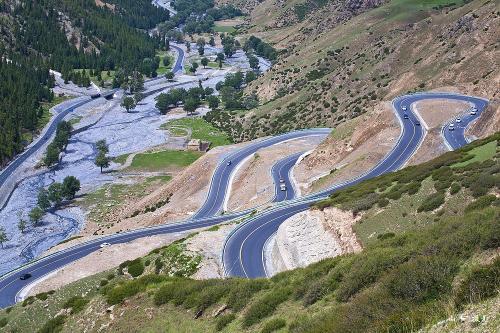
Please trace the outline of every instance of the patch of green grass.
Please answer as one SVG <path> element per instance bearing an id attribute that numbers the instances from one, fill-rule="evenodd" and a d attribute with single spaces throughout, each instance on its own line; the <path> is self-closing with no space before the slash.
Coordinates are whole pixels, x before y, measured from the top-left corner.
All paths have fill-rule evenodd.
<path id="1" fill-rule="evenodd" d="M 160 62 L 157 71 L 158 76 L 164 75 L 166 72 L 170 71 L 172 67 L 175 60 L 175 59 L 169 52 L 165 51 L 158 51 L 156 55 L 160 58 Z M 167 66 L 164 65 L 163 60 L 166 57 L 170 59 L 169 65 Z"/>
<path id="2" fill-rule="evenodd" d="M 452 165 L 451 167 L 462 167 L 475 162 L 482 162 L 495 156 L 497 149 L 497 141 L 493 141 L 484 145 L 474 148 L 467 153 L 474 156 L 473 158 L 466 161 L 457 163 Z"/>
<path id="3" fill-rule="evenodd" d="M 69 120 L 69 123 L 73 126 L 74 126 L 80 122 L 83 117 L 81 116 L 77 116 L 72 118 Z"/>
<path id="4" fill-rule="evenodd" d="M 215 25 L 214 28 L 214 32 L 223 33 L 232 33 L 238 30 L 235 27 L 231 26 L 227 26 Z"/>
<path id="5" fill-rule="evenodd" d="M 151 188 L 155 187 L 157 183 L 161 183 L 168 182 L 172 177 L 168 175 L 157 175 L 159 176 L 148 177 L 144 181 L 134 184 L 108 184 L 91 193 L 85 195 L 81 203 L 82 206 L 87 208 L 89 211 L 88 217 L 93 221 L 97 223 L 107 223 L 107 215 L 113 211 L 117 207 L 124 203 L 127 199 L 143 197 L 149 193 Z"/>
<path id="6" fill-rule="evenodd" d="M 211 148 L 223 145 L 231 144 L 231 140 L 227 133 L 215 128 L 215 127 L 202 118 L 183 118 L 181 119 L 177 119 L 169 122 L 164 126 L 169 129 L 174 129 L 174 131 L 178 131 L 179 128 L 190 128 L 192 133 L 191 136 L 192 139 L 198 139 L 211 142 Z"/>
<path id="7" fill-rule="evenodd" d="M 207 66 L 207 67 L 217 69 L 219 69 L 219 63 L 217 62 L 209 62 Z M 222 68 L 225 68 L 226 67 L 223 62 Z"/>
<path id="8" fill-rule="evenodd" d="M 112 160 L 113 162 L 118 163 L 123 165 L 126 161 L 128 157 L 131 154 L 125 154 L 112 158 Z"/>
<path id="9" fill-rule="evenodd" d="M 166 150 L 164 151 L 138 154 L 134 157 L 130 167 L 127 169 L 154 171 L 161 171 L 166 169 L 186 167 L 198 159 L 202 154 L 201 152 L 191 151 L 176 151 Z"/>

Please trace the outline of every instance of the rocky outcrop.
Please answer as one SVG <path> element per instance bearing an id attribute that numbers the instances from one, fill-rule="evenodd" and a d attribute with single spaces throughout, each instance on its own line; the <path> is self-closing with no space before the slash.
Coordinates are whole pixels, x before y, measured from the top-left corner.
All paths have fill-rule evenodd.
<path id="1" fill-rule="evenodd" d="M 362 247 L 351 227 L 359 220 L 359 217 L 354 218 L 351 212 L 342 211 L 336 208 L 329 207 L 322 211 L 314 209 L 299 213 L 286 220 L 279 228 L 267 254 L 266 261 L 268 271 L 271 275 L 286 270 L 293 269 L 299 267 L 303 267 L 326 258 L 335 257 L 344 254 L 362 251 Z"/>

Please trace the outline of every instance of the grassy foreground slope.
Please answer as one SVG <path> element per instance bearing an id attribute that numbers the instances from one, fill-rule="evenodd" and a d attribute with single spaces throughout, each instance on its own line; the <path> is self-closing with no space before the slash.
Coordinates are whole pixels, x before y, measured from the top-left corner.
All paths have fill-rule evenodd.
<path id="1" fill-rule="evenodd" d="M 412 91 L 449 88 L 467 94 L 482 96 L 494 100 L 499 74 L 497 62 L 499 51 L 495 36 L 499 35 L 500 7 L 499 1 L 479 0 L 466 1 L 448 0 L 395 0 L 379 1 L 301 0 L 281 2 L 266 0 L 261 2 L 232 0 L 244 8 L 243 2 L 254 4 L 244 39 L 249 35 L 257 35 L 281 51 L 272 69 L 246 87 L 246 94 L 256 93 L 260 99 L 260 106 L 246 113 L 218 112 L 212 121 L 231 134 L 235 141 L 249 140 L 261 136 L 307 127 L 336 127 L 345 121 L 370 112 L 383 101 L 390 101 L 396 96 Z M 494 101 L 492 109 L 499 107 Z"/>
<path id="2" fill-rule="evenodd" d="M 24 303 L 0 312 L 0 322 L 7 332 L 23 332 L 27 323 L 43 332 L 63 331 L 158 332 L 168 331 L 183 332 L 273 332 L 409 332 L 428 327 L 465 309 L 484 309 L 500 302 L 498 291 L 500 287 L 500 212 L 498 195 L 500 183 L 499 142 L 500 133 L 418 166 L 408 167 L 398 172 L 382 176 L 337 193 L 313 209 L 319 209 L 334 205 L 365 215 L 357 227 L 365 248 L 362 253 L 327 259 L 304 268 L 281 273 L 270 279 L 247 280 L 243 279 L 208 280 L 198 281 L 187 278 L 196 271 L 199 258 L 186 252 L 179 242 L 151 253 L 147 257 L 123 264 L 115 270 L 77 282 L 51 294 L 39 295 Z M 499 320 L 498 313 L 492 312 L 474 324 L 480 328 L 494 327 Z M 378 228 L 372 209 L 376 209 L 388 220 Z M 374 229 L 378 236 L 370 238 L 364 228 Z M 406 207 L 406 215 L 398 215 L 402 206 Z"/>

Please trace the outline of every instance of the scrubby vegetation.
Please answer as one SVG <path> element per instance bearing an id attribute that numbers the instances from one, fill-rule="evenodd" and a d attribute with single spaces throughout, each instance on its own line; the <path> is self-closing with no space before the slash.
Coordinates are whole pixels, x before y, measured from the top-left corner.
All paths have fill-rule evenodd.
<path id="1" fill-rule="evenodd" d="M 86 303 L 116 305 L 124 312 L 132 301 L 138 307 L 158 309 L 159 313 L 190 314 L 191 318 L 182 325 L 205 325 L 207 331 L 213 330 L 231 332 L 237 331 L 264 332 L 287 329 L 291 332 L 410 332 L 434 323 L 472 304 L 498 297 L 500 260 L 494 254 L 500 246 L 500 209 L 495 195 L 487 194 L 474 199 L 470 186 L 486 171 L 497 180 L 488 191 L 498 191 L 498 154 L 481 162 L 463 163 L 474 158 L 475 149 L 491 142 L 498 142 L 499 134 L 472 144 L 454 153 L 450 153 L 422 165 L 366 181 L 349 190 L 344 190 L 318 206 L 323 207 L 334 204 L 344 208 L 360 207 L 356 202 L 362 200 L 364 204 L 378 205 L 380 198 L 365 200 L 365 196 L 374 193 L 389 201 L 385 208 L 391 211 L 393 203 L 419 194 L 422 190 L 446 193 L 445 205 L 450 198 L 449 189 L 454 183 L 461 184 L 460 194 L 472 203 L 453 214 L 434 214 L 436 222 L 401 232 L 382 232 L 360 253 L 327 259 L 307 267 L 281 273 L 269 279 L 225 279 L 193 280 L 188 278 L 196 271 L 200 258 L 185 251 L 184 239 L 154 251 L 144 258 L 123 263 L 104 286 L 98 283 L 110 273 L 96 279 L 100 294 L 71 298 L 62 307 L 71 309 L 71 316 L 47 320 L 46 328 L 60 327 L 79 318 L 81 309 Z M 402 188 L 399 199 L 390 198 L 387 194 L 397 192 Z M 4 311 L 1 316 L 10 327 L 9 313 Z M 25 301 L 30 308 L 39 298 L 33 297 Z M 426 211 L 418 212 L 416 204 L 414 208 L 417 215 L 430 214 Z M 44 301 L 49 302 L 57 297 L 57 292 Z M 447 186 L 441 185 L 448 178 L 452 178 Z M 161 319 L 152 315 L 151 323 Z"/>

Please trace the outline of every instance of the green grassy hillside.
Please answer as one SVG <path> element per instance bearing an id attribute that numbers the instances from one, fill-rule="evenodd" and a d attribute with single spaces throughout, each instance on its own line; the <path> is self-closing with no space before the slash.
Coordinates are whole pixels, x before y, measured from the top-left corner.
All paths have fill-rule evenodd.
<path id="1" fill-rule="evenodd" d="M 484 314 L 486 304 L 499 301 L 500 263 L 498 252 L 500 245 L 500 202 L 497 197 L 500 183 L 499 144 L 500 132 L 493 136 L 473 143 L 456 152 L 450 152 L 432 161 L 373 179 L 337 193 L 327 200 L 317 204 L 313 209 L 323 209 L 332 205 L 364 215 L 355 229 L 365 246 L 364 252 L 325 260 L 307 267 L 281 273 L 270 279 L 191 280 L 187 278 L 196 271 L 200 259 L 197 255 L 186 251 L 182 241 L 154 251 L 144 258 L 125 263 L 113 270 L 76 282 L 53 293 L 39 295 L 0 313 L 0 322 L 6 332 L 23 332 L 32 327 L 41 328 L 40 332 L 108 331 L 113 332 L 242 332 L 410 332 L 431 325 L 460 311 L 477 306 Z M 490 321 L 480 320 L 474 325 L 491 325 L 498 321 L 498 313 L 488 313 Z"/>

